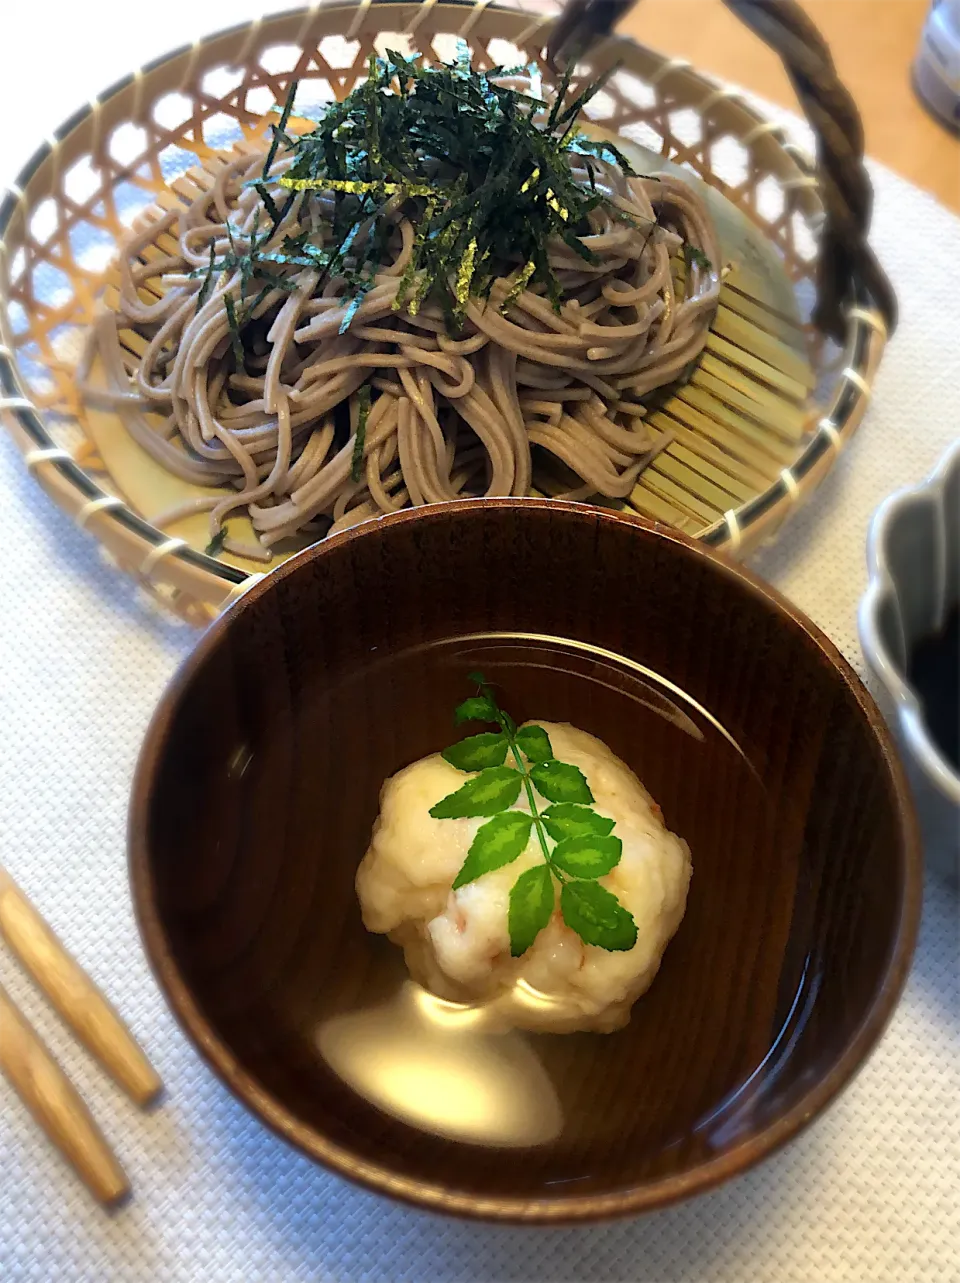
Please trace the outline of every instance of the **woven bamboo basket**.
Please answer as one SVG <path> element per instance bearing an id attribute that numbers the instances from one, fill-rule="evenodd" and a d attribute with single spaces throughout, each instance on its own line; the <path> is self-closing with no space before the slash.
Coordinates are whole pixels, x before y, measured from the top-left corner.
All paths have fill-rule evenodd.
<path id="1" fill-rule="evenodd" d="M 446 62 L 464 40 L 477 67 L 535 62 L 548 90 L 555 78 L 544 52 L 556 15 L 457 0 L 398 3 L 363 0 L 280 14 L 227 30 L 155 61 L 114 85 L 72 117 L 39 149 L 0 204 L 0 408 L 31 472 L 51 497 L 102 543 L 104 553 L 185 617 L 202 624 L 242 591 L 259 572 L 234 558 L 207 556 L 202 537 L 152 525 L 150 479 L 137 472 L 114 436 L 109 450 L 78 396 L 75 375 L 84 333 L 99 299 L 110 296 L 112 260 L 131 227 L 156 216 L 157 203 L 196 190 L 223 147 L 255 145 L 264 135 L 266 115 L 298 79 L 301 102 L 341 99 L 363 78 L 370 53 L 392 49 Z M 813 492 L 861 421 L 888 332 L 885 316 L 855 273 L 832 339 L 815 323 L 818 270 L 823 277 L 824 174 L 746 101 L 687 66 L 626 39 L 607 37 L 577 63 L 575 82 L 587 83 L 616 61 L 621 68 L 591 105 L 593 123 L 680 165 L 720 196 L 717 205 L 742 249 L 725 280 L 710 339 L 692 380 L 658 405 L 652 421 L 672 432 L 672 443 L 641 476 L 628 505 L 648 519 L 674 525 L 740 557 L 775 535 L 788 514 Z"/>

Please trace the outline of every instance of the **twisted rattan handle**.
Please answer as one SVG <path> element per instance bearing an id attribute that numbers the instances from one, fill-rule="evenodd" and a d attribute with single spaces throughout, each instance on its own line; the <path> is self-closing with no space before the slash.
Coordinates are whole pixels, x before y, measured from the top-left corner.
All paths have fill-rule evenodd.
<path id="1" fill-rule="evenodd" d="M 873 189 L 863 163 L 863 131 L 860 115 L 851 96 L 838 77 L 826 42 L 795 0 L 723 0 L 726 5 L 780 56 L 816 138 L 818 175 L 826 216 L 820 242 L 818 270 L 818 302 L 814 320 L 823 331 L 841 341 L 847 330 L 843 308 L 865 294 L 882 315 L 891 333 L 898 317 L 895 294 L 867 241 L 872 209 Z M 547 53 L 551 60 L 610 33 L 615 23 L 633 7 L 637 0 L 569 0 L 552 31 Z"/>

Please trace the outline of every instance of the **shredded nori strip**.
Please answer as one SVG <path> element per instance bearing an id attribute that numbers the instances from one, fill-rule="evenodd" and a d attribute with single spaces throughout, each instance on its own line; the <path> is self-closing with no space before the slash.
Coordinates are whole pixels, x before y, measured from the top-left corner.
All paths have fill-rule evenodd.
<path id="1" fill-rule="evenodd" d="M 460 319 L 470 295 L 486 297 L 496 276 L 516 272 L 518 257 L 526 277 L 524 285 L 542 283 L 549 298 L 559 301 L 559 285 L 542 247 L 559 237 L 590 262 L 593 257 L 578 238 L 590 230 L 587 217 L 605 198 L 573 180 L 569 161 L 581 158 L 594 158 L 612 161 L 630 176 L 635 172 L 614 145 L 586 139 L 576 128 L 580 111 L 607 80 L 605 75 L 570 102 L 566 76 L 547 121 L 531 119 L 544 106 L 539 100 L 493 82 L 510 73 L 501 66 L 475 72 L 462 50 L 454 64 L 425 67 L 390 50 L 384 59 L 370 57 L 367 80 L 343 101 L 329 106 L 313 130 L 293 140 L 293 162 L 278 181 L 282 189 L 335 193 L 334 239 L 340 252 L 331 256 L 328 275 L 339 269 L 350 249 L 338 228 L 348 222 L 355 237 L 366 217 L 381 213 L 388 201 L 401 197 L 418 231 L 411 264 L 400 286 L 397 305 L 415 306 L 436 290 L 445 309 Z M 371 238 L 368 234 L 353 255 L 353 299 L 363 292 L 359 284 L 383 254 L 370 261 Z"/>
<path id="2" fill-rule="evenodd" d="M 370 408 L 370 384 L 364 384 L 358 391 L 358 404 L 359 410 L 357 431 L 354 442 L 351 465 L 351 482 L 358 483 L 361 479 L 363 471 L 367 422 Z"/>
<path id="3" fill-rule="evenodd" d="M 271 223 L 260 233 L 258 219 L 242 253 L 228 222 L 229 251 L 193 273 L 204 278 L 198 298 L 198 310 L 210 293 L 215 272 L 238 271 L 243 302 L 254 281 L 260 288 L 254 302 L 239 311 L 226 299 L 233 349 L 242 348 L 241 330 L 270 289 L 294 290 L 299 272 L 312 266 L 319 274 L 318 289 L 331 277 L 344 278 L 347 307 L 340 333 L 349 328 L 384 259 L 398 200 L 417 230 L 411 260 L 400 281 L 394 306 L 415 313 L 428 297 L 435 296 L 453 330 L 459 328 L 471 296 L 486 298 L 497 277 L 511 277 L 514 283 L 500 306 L 505 311 L 526 287 L 540 288 L 559 312 L 562 294 L 546 248 L 559 239 L 590 264 L 597 260 L 580 239 L 590 232 L 589 213 L 602 205 L 618 220 L 635 221 L 596 189 L 596 161 L 609 161 L 630 177 L 636 173 L 614 143 L 587 138 L 578 128 L 579 115 L 616 67 L 571 99 L 569 63 L 545 120 L 542 101 L 494 82 L 513 73 L 500 66 L 476 72 L 463 43 L 454 63 L 426 67 L 391 50 L 383 60 L 371 55 L 366 81 L 341 101 L 326 108 L 313 130 L 293 138 L 286 133 L 298 85 L 292 82 L 259 179 L 252 181 Z M 274 235 L 297 199 L 305 202 L 298 214 L 302 230 L 277 244 Z M 318 219 L 309 206 L 322 193 L 333 197 L 333 213 Z M 284 173 L 270 176 L 281 142 L 292 159 Z M 569 167 L 574 159 L 588 170 L 589 186 L 575 180 Z M 691 246 L 687 261 L 707 263 Z M 281 205 L 277 193 L 290 192 Z"/>

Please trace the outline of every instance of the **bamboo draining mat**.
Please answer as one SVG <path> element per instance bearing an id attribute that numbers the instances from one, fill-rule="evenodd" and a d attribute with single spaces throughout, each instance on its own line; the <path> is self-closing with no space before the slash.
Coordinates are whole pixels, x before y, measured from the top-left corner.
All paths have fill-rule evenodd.
<path id="1" fill-rule="evenodd" d="M 477 66 L 534 61 L 549 92 L 554 79 L 542 55 L 551 20 L 490 3 L 363 1 L 280 13 L 215 35 L 158 60 L 110 89 L 66 123 L 32 160 L 0 207 L 0 406 L 29 468 L 49 495 L 102 543 L 105 553 L 166 604 L 201 623 L 231 599 L 264 565 L 204 556 L 205 528 L 160 530 L 150 520 L 164 506 L 155 493 L 163 479 L 140 472 L 128 448 L 116 459 L 119 418 L 104 452 L 78 403 L 74 375 L 82 335 L 104 290 L 105 271 L 136 217 L 198 164 L 209 167 L 218 150 L 262 136 L 265 115 L 296 79 L 312 105 L 348 94 L 364 75 L 369 54 L 396 47 L 411 56 L 448 60 L 464 39 Z M 802 153 L 734 91 L 713 84 L 694 69 L 625 40 L 613 37 L 585 58 L 574 79 L 582 86 L 616 60 L 622 67 L 591 105 L 594 126 L 640 145 L 662 165 L 680 164 L 750 236 L 744 254 L 725 253 L 731 264 L 707 351 L 689 384 L 650 414 L 651 424 L 674 433 L 669 446 L 641 478 L 630 501 L 637 511 L 743 555 L 776 534 L 785 517 L 813 492 L 862 418 L 887 334 L 881 316 L 868 305 L 850 307 L 844 350 L 825 344 L 809 326 L 822 210 L 816 176 Z"/>

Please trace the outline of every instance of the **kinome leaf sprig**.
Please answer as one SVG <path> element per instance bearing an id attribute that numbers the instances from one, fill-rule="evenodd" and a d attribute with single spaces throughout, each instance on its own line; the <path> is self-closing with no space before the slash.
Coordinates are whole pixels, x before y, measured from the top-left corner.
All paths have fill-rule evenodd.
<path id="1" fill-rule="evenodd" d="M 456 889 L 519 858 L 535 830 L 544 861 L 519 875 L 510 893 L 508 920 L 512 957 L 524 954 L 553 915 L 558 884 L 562 919 L 584 942 L 611 951 L 629 951 L 637 941 L 637 926 L 632 916 L 597 879 L 611 871 L 621 860 L 622 841 L 612 833 L 616 822 L 596 812 L 588 782 L 578 767 L 556 760 L 547 731 L 535 724 L 520 727 L 499 707 L 489 684 L 481 673 L 471 673 L 479 692 L 456 707 L 455 724 L 473 721 L 492 723 L 499 729 L 470 736 L 442 752 L 445 760 L 459 770 L 474 774 L 462 787 L 440 800 L 429 810 L 433 818 L 492 817 L 479 828 L 452 888 Z M 513 808 L 524 791 L 530 812 Z M 551 804 L 541 811 L 537 795 Z M 508 754 L 515 765 L 506 765 Z"/>

